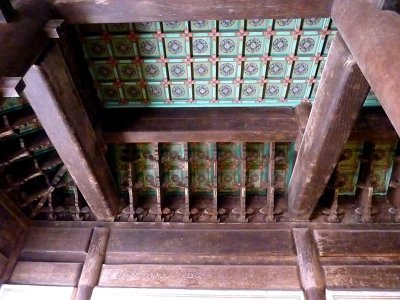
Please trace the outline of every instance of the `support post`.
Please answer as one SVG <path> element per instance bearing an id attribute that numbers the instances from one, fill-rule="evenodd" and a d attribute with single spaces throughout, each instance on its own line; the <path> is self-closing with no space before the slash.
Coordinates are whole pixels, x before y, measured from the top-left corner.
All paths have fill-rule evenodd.
<path id="1" fill-rule="evenodd" d="M 369 88 L 368 84 L 365 79 L 339 34 L 337 34 L 334 39 L 310 115 L 294 168 L 292 177 L 288 187 L 287 195 L 290 215 L 293 220 L 308 220 L 312 213 L 339 159 L 345 143 L 357 118 Z"/>
<path id="2" fill-rule="evenodd" d="M 24 78 L 26 86 L 24 93 L 57 151 L 78 187 L 94 213 L 99 220 L 112 221 L 116 215 L 119 208 L 119 201 L 114 183 L 102 149 L 97 141 L 95 132 L 84 109 L 77 90 L 73 82 L 59 47 L 55 43 L 40 63 L 31 67 Z"/>
<path id="3" fill-rule="evenodd" d="M 400 136 L 400 90 L 398 87 L 398 83 L 400 76 L 400 62 L 399 58 L 400 48 L 400 15 L 391 11 L 383 11 L 379 10 L 378 6 L 382 6 L 382 3 L 373 3 L 363 0 L 354 0 L 350 1 L 334 1 L 332 8 L 332 17 L 340 33 L 358 65 L 377 97 L 396 130 Z"/>

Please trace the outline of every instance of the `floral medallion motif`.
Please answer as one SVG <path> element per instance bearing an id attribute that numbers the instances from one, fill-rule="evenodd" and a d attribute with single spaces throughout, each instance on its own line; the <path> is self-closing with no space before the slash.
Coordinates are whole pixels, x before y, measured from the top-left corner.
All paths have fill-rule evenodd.
<path id="1" fill-rule="evenodd" d="M 223 178 L 224 183 L 228 184 L 232 182 L 233 180 L 233 176 L 228 174 L 226 174 Z"/>
<path id="2" fill-rule="evenodd" d="M 172 40 L 168 42 L 167 47 L 170 53 L 174 54 L 178 54 L 182 52 L 183 48 L 182 43 L 180 41 L 176 40 Z"/>
<path id="3" fill-rule="evenodd" d="M 200 184 L 204 184 L 207 180 L 206 176 L 202 174 L 198 174 L 196 177 L 198 183 L 199 182 Z"/>
<path id="4" fill-rule="evenodd" d="M 154 54 L 156 50 L 156 46 L 154 42 L 150 40 L 146 40 L 142 42 L 140 48 L 141 46 L 141 51 L 145 54 L 149 55 Z"/>
<path id="5" fill-rule="evenodd" d="M 169 28 L 174 29 L 178 28 L 181 24 L 183 22 L 177 21 L 169 21 L 171 22 L 166 22 L 163 24 Z"/>
<path id="6" fill-rule="evenodd" d="M 101 77 L 106 78 L 110 76 L 112 76 L 113 72 L 111 68 L 105 65 L 102 65 L 97 67 L 97 72 Z"/>
<path id="7" fill-rule="evenodd" d="M 171 177 L 171 181 L 175 183 L 181 182 L 180 181 L 180 176 L 176 174 L 173 174 Z"/>
<path id="8" fill-rule="evenodd" d="M 137 30 L 142 31 L 149 30 L 151 28 L 152 24 L 152 22 L 142 22 L 140 23 L 135 23 L 135 26 Z"/>
<path id="9" fill-rule="evenodd" d="M 251 182 L 258 182 L 260 180 L 260 176 L 257 174 L 253 174 L 255 173 L 251 174 L 249 177 L 251 178 L 249 178 Z"/>
<path id="10" fill-rule="evenodd" d="M 266 90 L 267 97 L 268 96 L 276 96 L 278 94 L 280 90 L 279 91 L 279 86 L 275 85 L 274 85 L 270 84 L 272 85 L 267 85 Z"/>
<path id="11" fill-rule="evenodd" d="M 159 87 L 153 86 L 149 86 L 149 88 L 148 89 L 151 96 L 160 97 L 162 94 L 162 89 Z"/>
<path id="12" fill-rule="evenodd" d="M 264 22 L 264 19 L 251 19 L 253 20 L 248 20 L 248 25 L 255 27 L 261 26 Z"/>
<path id="13" fill-rule="evenodd" d="M 200 76 L 206 76 L 208 73 L 208 69 L 207 65 L 203 64 L 200 64 L 196 65 L 194 69 L 195 75 Z"/>
<path id="14" fill-rule="evenodd" d="M 252 38 L 248 40 L 247 39 L 246 46 L 246 50 L 251 53 L 253 53 L 258 52 L 261 48 L 261 44 L 262 46 L 260 39 L 256 38 Z"/>
<path id="15" fill-rule="evenodd" d="M 223 39 L 220 44 L 220 50 L 224 53 L 230 53 L 234 51 L 236 46 L 234 41 L 231 39 Z"/>
<path id="16" fill-rule="evenodd" d="M 279 75 L 283 72 L 284 68 L 283 64 L 279 62 L 274 62 L 270 64 L 269 69 L 269 73 L 272 75 Z"/>
<path id="17" fill-rule="evenodd" d="M 209 23 L 210 22 L 206 20 L 202 20 L 200 21 L 194 21 L 193 20 L 192 25 L 195 27 L 200 29 L 206 27 Z"/>
<path id="18" fill-rule="evenodd" d="M 219 94 L 223 97 L 227 97 L 231 95 L 232 94 L 232 90 L 231 86 L 227 85 L 223 85 L 219 87 Z"/>
<path id="19" fill-rule="evenodd" d="M 249 76 L 256 74 L 259 70 L 259 68 L 257 64 L 255 63 L 250 63 L 246 64 L 244 69 L 244 73 Z"/>
<path id="20" fill-rule="evenodd" d="M 126 88 L 126 92 L 128 96 L 128 97 L 132 98 L 136 98 L 140 96 L 141 94 L 141 92 L 139 88 L 135 86 L 127 86 Z"/>
<path id="21" fill-rule="evenodd" d="M 204 97 L 208 95 L 209 93 L 209 88 L 207 86 L 203 85 L 199 85 L 196 89 L 196 94 L 201 97 Z"/>
<path id="22" fill-rule="evenodd" d="M 283 19 L 277 19 L 276 22 L 278 25 L 283 26 L 287 26 L 291 24 L 293 20 L 294 19 L 281 18 Z"/>
<path id="23" fill-rule="evenodd" d="M 155 77 L 159 75 L 160 73 L 160 71 L 157 65 L 151 64 L 150 64 L 145 67 L 145 69 L 146 75 L 150 77 Z"/>
<path id="24" fill-rule="evenodd" d="M 112 87 L 105 87 L 103 90 L 104 93 L 106 97 L 111 98 L 116 98 L 118 94 L 116 89 Z"/>
<path id="25" fill-rule="evenodd" d="M 171 91 L 173 96 L 177 97 L 181 97 L 185 95 L 185 88 L 181 86 L 174 86 Z"/>
<path id="26" fill-rule="evenodd" d="M 116 48 L 121 54 L 126 55 L 130 54 L 132 50 L 132 44 L 127 41 L 119 41 L 117 42 L 116 43 Z"/>
<path id="27" fill-rule="evenodd" d="M 298 63 L 294 68 L 294 73 L 297 75 L 303 75 L 307 73 L 309 69 L 309 67 L 307 63 L 301 62 L 302 63 Z"/>
<path id="28" fill-rule="evenodd" d="M 273 49 L 277 52 L 282 52 L 286 50 L 288 46 L 288 42 L 287 39 L 283 38 L 278 38 L 274 40 L 273 45 Z"/>
<path id="29" fill-rule="evenodd" d="M 314 48 L 315 44 L 315 43 L 314 39 L 310 38 L 305 38 L 300 42 L 299 47 L 300 51 L 304 52 L 308 52 L 312 50 Z"/>
<path id="30" fill-rule="evenodd" d="M 292 95 L 297 96 L 301 94 L 303 90 L 303 86 L 299 84 L 295 84 L 291 86 L 290 91 Z"/>
<path id="31" fill-rule="evenodd" d="M 194 41 L 193 46 L 194 46 L 193 48 L 194 52 L 199 53 L 203 53 L 207 51 L 208 49 L 208 45 L 206 40 L 202 39 L 198 39 Z"/>
<path id="32" fill-rule="evenodd" d="M 233 20 L 221 20 L 220 22 L 219 20 L 219 25 L 223 27 L 229 27 L 233 25 L 235 21 Z"/>
<path id="33" fill-rule="evenodd" d="M 243 89 L 242 91 L 245 96 L 253 96 L 256 92 L 256 87 L 253 85 L 244 85 L 242 89 Z"/>
<path id="34" fill-rule="evenodd" d="M 89 45 L 90 52 L 96 55 L 102 55 L 106 53 L 106 49 L 105 45 L 104 45 L 100 43 L 94 42 L 95 43 L 91 43 L 90 47 Z"/>
<path id="35" fill-rule="evenodd" d="M 137 74 L 137 70 L 134 66 L 130 65 L 125 65 L 121 67 L 121 72 L 124 77 L 133 78 L 131 77 L 135 77 L 139 74 Z"/>
<path id="36" fill-rule="evenodd" d="M 230 63 L 224 63 L 219 66 L 219 72 L 224 76 L 229 76 L 233 74 L 234 70 L 234 66 Z"/>
<path id="37" fill-rule="evenodd" d="M 181 77 L 185 75 L 185 70 L 183 66 L 181 65 L 173 65 L 171 68 L 171 72 L 173 76 L 177 77 Z"/>
<path id="38" fill-rule="evenodd" d="M 303 21 L 308 25 L 315 25 L 319 23 L 321 19 L 322 18 L 307 18 Z"/>

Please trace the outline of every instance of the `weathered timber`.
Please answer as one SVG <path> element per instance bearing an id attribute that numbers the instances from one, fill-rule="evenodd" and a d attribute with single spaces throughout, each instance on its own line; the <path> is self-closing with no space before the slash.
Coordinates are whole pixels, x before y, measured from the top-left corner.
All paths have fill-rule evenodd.
<path id="1" fill-rule="evenodd" d="M 325 299 L 325 284 L 319 258 L 312 235 L 311 230 L 304 228 L 294 228 L 293 232 L 297 253 L 297 255 L 301 284 L 308 299 L 321 300 Z"/>
<path id="2" fill-rule="evenodd" d="M 91 297 L 94 288 L 97 284 L 99 280 L 102 265 L 104 261 L 110 228 L 95 228 L 92 237 L 87 257 L 83 266 L 81 275 L 79 280 L 78 287 L 75 298 L 75 300 L 89 300 Z"/>
<path id="3" fill-rule="evenodd" d="M 239 265 L 176 265 L 172 264 L 167 267 L 164 265 L 153 265 L 134 264 L 130 265 L 103 265 L 99 286 L 108 287 L 148 287 L 155 288 L 159 287 L 168 288 L 191 288 L 214 289 L 227 289 L 231 288 L 240 289 L 299 289 L 300 287 L 296 266 L 259 265 L 255 266 Z"/>
<path id="4" fill-rule="evenodd" d="M 76 286 L 78 282 L 80 273 L 82 269 L 82 264 L 80 263 L 35 262 L 27 262 L 19 261 L 16 266 L 10 279 L 9 283 L 14 284 L 39 285 L 66 286 Z"/>
<path id="5" fill-rule="evenodd" d="M 264 18 L 287 18 L 326 17 L 330 16 L 330 11 L 333 0 L 226 0 L 222 1 L 208 0 L 203 1 L 201 5 L 185 0 L 165 0 L 161 2 L 154 0 L 151 1 L 141 0 L 132 1 L 128 0 L 110 0 L 105 3 L 93 0 L 82 1 L 66 0 L 61 1 L 53 0 L 49 0 L 55 6 L 65 20 L 69 23 L 81 24 L 88 23 L 112 23 L 162 21 L 200 20 L 221 19 L 241 19 Z"/>
<path id="6" fill-rule="evenodd" d="M 355 60 L 377 97 L 399 135 L 400 135 L 400 90 L 398 87 L 398 78 L 400 78 L 400 65 L 399 61 L 400 43 L 398 38 L 400 35 L 400 15 L 391 11 L 381 11 L 371 3 L 363 0 L 355 0 L 353 1 L 335 1 L 332 7 L 332 16 L 344 40 Z M 385 51 L 385 55 L 375 55 L 381 49 Z M 366 24 L 362 21 L 366 19 L 372 20 Z"/>
<path id="7" fill-rule="evenodd" d="M 107 250 L 106 263 L 159 263 L 166 260 L 170 263 L 183 264 L 194 264 L 200 260 L 210 263 L 224 263 L 229 262 L 237 264 L 253 264 L 271 262 L 270 257 L 274 257 L 274 260 L 279 261 L 279 257 L 294 257 L 295 253 L 293 239 L 290 230 L 270 230 L 261 232 L 253 231 L 246 231 L 202 230 L 193 232 L 184 230 L 176 230 L 168 232 L 163 230 L 143 231 L 137 231 L 126 229 L 116 229 L 111 231 Z M 153 246 L 157 243 L 157 247 Z"/>
<path id="8" fill-rule="evenodd" d="M 301 103 L 294 108 L 294 112 L 298 123 L 298 133 L 295 144 L 295 150 L 298 151 L 300 147 L 304 134 L 309 117 L 312 108 L 311 103 Z"/>
<path id="9" fill-rule="evenodd" d="M 369 88 L 368 84 L 355 62 L 339 34 L 334 38 L 328 58 L 306 128 L 288 188 L 287 195 L 290 215 L 293 220 L 307 220 L 312 213 L 340 157 L 343 148 L 350 134 L 352 128 L 356 120 Z"/>
<path id="10" fill-rule="evenodd" d="M 44 228 L 30 227 L 28 236 L 30 236 L 20 254 L 20 260 L 39 261 L 68 262 L 82 262 L 85 260 L 92 231 L 90 228 L 76 228 L 72 229 L 58 228 Z"/>
<path id="11" fill-rule="evenodd" d="M 392 257 L 398 257 L 400 254 L 400 232 L 396 231 L 350 230 L 315 230 L 314 234 L 320 257 L 330 256 L 341 257 L 351 256 L 364 257 L 375 257 L 379 256 Z"/>
<path id="12" fill-rule="evenodd" d="M 212 142 L 251 141 L 263 142 L 270 140 L 286 142 L 296 139 L 298 129 L 293 109 L 289 108 L 206 108 L 199 109 L 194 108 L 182 108 L 178 109 L 113 109 L 106 113 L 103 130 L 106 142 L 111 143 L 169 142 L 181 141 L 186 142 Z"/>
<path id="13" fill-rule="evenodd" d="M 29 220 L 28 219 L 21 211 L 18 207 L 9 197 L 3 190 L 0 190 L 0 206 L 1 206 L 7 211 L 9 215 L 21 225 L 27 225 Z M 0 220 L 0 226 L 1 228 L 1 224 L 3 220 Z"/>
<path id="14" fill-rule="evenodd" d="M 32 67 L 24 78 L 26 84 L 25 95 L 39 118 L 50 139 L 78 187 L 94 213 L 99 220 L 112 221 L 117 213 L 119 201 L 114 183 L 101 146 L 97 143 L 96 134 L 84 109 L 80 98 L 58 45 L 54 45 L 40 63 Z"/>
<path id="15" fill-rule="evenodd" d="M 362 290 L 371 289 L 399 289 L 400 271 L 400 266 L 374 265 L 352 266 L 344 266 L 338 265 L 336 266 L 323 266 L 324 274 L 325 274 L 326 286 L 329 289 L 364 289 Z"/>
<path id="16" fill-rule="evenodd" d="M 2 24 L 0 30 L 0 51 L 2 58 L 0 61 L 0 78 L 5 77 L 20 77 L 24 75 L 30 67 L 37 59 L 48 44 L 48 39 L 43 29 L 44 26 L 51 15 L 51 11 L 50 7 L 46 1 L 36 0 L 17 0 L 12 2 L 16 15 L 12 22 L 7 24 Z M 7 3 L 7 0 L 0 3 Z"/>

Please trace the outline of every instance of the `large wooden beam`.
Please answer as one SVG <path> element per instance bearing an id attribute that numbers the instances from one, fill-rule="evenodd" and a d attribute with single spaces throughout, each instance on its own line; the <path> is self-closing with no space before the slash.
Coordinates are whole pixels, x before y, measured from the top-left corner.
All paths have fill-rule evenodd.
<path id="1" fill-rule="evenodd" d="M 232 141 L 263 142 L 271 140 L 283 142 L 289 142 L 296 138 L 298 129 L 295 116 L 292 108 L 203 108 L 199 109 L 193 108 L 179 109 L 114 109 L 107 112 L 103 129 L 106 142 L 113 143 L 167 142 L 228 142 Z"/>
<path id="2" fill-rule="evenodd" d="M 113 220 L 117 212 L 119 202 L 113 180 L 102 149 L 97 141 L 95 132 L 84 109 L 61 52 L 58 45 L 53 45 L 42 61 L 29 70 L 24 78 L 26 85 L 25 94 L 51 141 L 92 210 L 99 220 Z"/>
<path id="3" fill-rule="evenodd" d="M 22 77 L 30 67 L 36 60 L 48 44 L 48 39 L 43 29 L 51 14 L 50 6 L 45 1 L 39 0 L 17 0 L 12 2 L 16 14 L 11 23 L 5 24 L 0 24 L 0 51 L 1 55 L 0 64 L 0 78 L 5 77 Z"/>
<path id="4" fill-rule="evenodd" d="M 356 120 L 369 88 L 368 84 L 340 36 L 338 34 L 334 39 L 315 100 L 300 147 L 287 193 L 290 215 L 295 220 L 307 220 L 312 213 L 340 157 L 343 148 L 350 134 L 352 128 Z"/>
<path id="5" fill-rule="evenodd" d="M 50 3 L 54 4 L 62 16 L 67 22 L 80 24 L 87 23 L 113 23 L 136 22 L 163 21 L 199 20 L 222 19 L 240 19 L 263 18 L 291 18 L 322 17 L 329 17 L 331 5 L 333 0 L 225 0 L 221 1 L 209 0 L 202 1 L 200 6 L 198 3 L 188 0 L 165 0 L 161 1 L 155 0 L 138 0 L 134 1 L 128 0 L 110 0 L 106 1 L 88 0 L 84 1 L 68 0 L 49 0 Z"/>
<path id="6" fill-rule="evenodd" d="M 397 132 L 400 136 L 400 90 L 398 86 L 400 75 L 400 15 L 394 12 L 388 11 L 381 11 L 372 3 L 362 0 L 354 0 L 350 1 L 335 1 L 332 10 L 332 17 L 349 49 L 371 87 L 374 91 Z"/>

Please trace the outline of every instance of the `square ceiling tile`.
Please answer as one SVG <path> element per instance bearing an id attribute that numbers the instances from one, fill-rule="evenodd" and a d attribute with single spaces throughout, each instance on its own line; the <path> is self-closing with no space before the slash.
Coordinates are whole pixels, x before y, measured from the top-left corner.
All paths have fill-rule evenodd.
<path id="1" fill-rule="evenodd" d="M 189 94 L 189 90 L 187 85 L 183 84 L 171 84 L 170 86 L 171 96 L 173 100 L 187 100 L 193 97 L 190 95 Z"/>
<path id="2" fill-rule="evenodd" d="M 161 53 L 159 47 L 158 40 L 154 38 L 140 38 L 138 41 L 138 45 L 140 56 L 145 58 L 156 57 L 160 57 Z"/>
<path id="3" fill-rule="evenodd" d="M 195 83 L 194 86 L 194 96 L 196 100 L 212 100 L 213 98 L 213 85 L 208 83 Z"/>
<path id="4" fill-rule="evenodd" d="M 166 56 L 169 58 L 185 58 L 186 56 L 190 55 L 190 50 L 186 48 L 186 43 L 184 38 L 178 37 L 167 37 L 166 39 L 165 37 L 165 42 Z"/>
<path id="5" fill-rule="evenodd" d="M 218 64 L 218 79 L 223 80 L 231 79 L 235 79 L 237 76 L 237 71 L 238 65 L 236 61 L 220 61 Z"/>
<path id="6" fill-rule="evenodd" d="M 140 78 L 137 64 L 136 63 L 128 62 L 127 63 L 123 62 L 119 62 L 116 67 L 117 67 L 118 72 L 118 76 L 120 80 L 126 81 L 137 80 Z"/>
<path id="7" fill-rule="evenodd" d="M 193 63 L 193 71 L 194 79 L 197 80 L 211 80 L 213 76 L 212 68 L 212 64 L 210 62 L 206 61 L 196 61 L 194 62 Z"/>
<path id="8" fill-rule="evenodd" d="M 185 63 L 168 63 L 168 71 L 170 79 L 174 81 L 175 80 L 184 80 L 188 79 L 188 75 L 187 66 Z"/>

